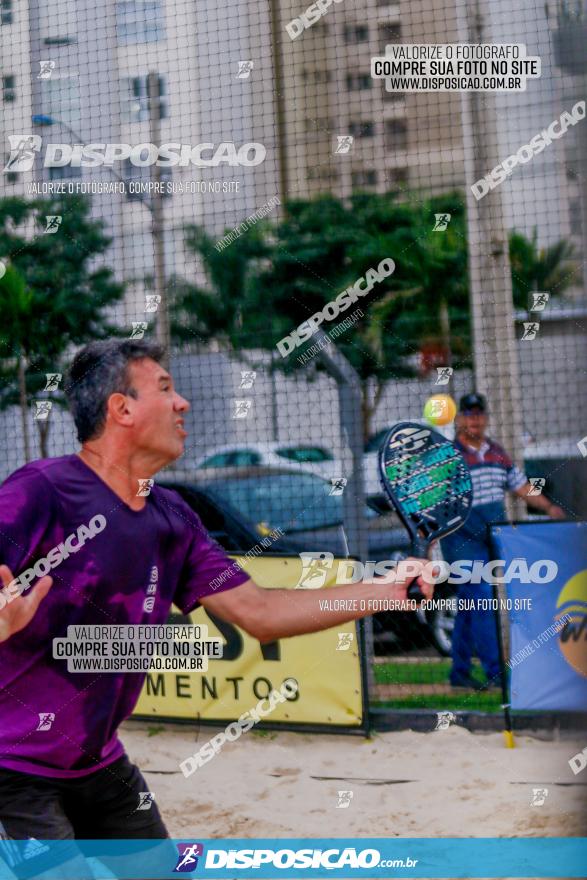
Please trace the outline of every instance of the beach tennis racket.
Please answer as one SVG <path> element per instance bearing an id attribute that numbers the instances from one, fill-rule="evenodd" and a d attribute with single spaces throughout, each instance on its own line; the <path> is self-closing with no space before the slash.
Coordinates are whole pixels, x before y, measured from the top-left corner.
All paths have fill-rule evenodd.
<path id="1" fill-rule="evenodd" d="M 471 509 L 473 495 L 471 475 L 465 460 L 455 445 L 435 430 L 414 422 L 404 421 L 395 425 L 387 435 L 380 451 L 379 464 L 381 485 L 408 532 L 411 540 L 411 555 L 426 559 L 431 543 L 451 533 L 464 524 Z M 414 581 L 408 588 L 409 599 L 423 599 L 422 593 Z"/>

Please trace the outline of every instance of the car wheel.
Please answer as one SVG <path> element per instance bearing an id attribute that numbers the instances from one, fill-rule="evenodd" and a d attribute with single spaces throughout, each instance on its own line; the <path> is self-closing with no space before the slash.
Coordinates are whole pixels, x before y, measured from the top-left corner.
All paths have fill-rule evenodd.
<path id="1" fill-rule="evenodd" d="M 449 594 L 442 597 L 452 600 L 450 607 L 428 611 L 426 613 L 426 621 L 430 635 L 431 642 L 440 655 L 446 657 L 451 656 L 452 646 L 452 637 L 457 610 L 457 599 L 456 594 Z"/>

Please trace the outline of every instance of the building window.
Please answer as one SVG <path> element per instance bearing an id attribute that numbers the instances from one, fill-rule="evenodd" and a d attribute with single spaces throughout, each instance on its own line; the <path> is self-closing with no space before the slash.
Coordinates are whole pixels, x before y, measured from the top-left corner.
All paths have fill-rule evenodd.
<path id="1" fill-rule="evenodd" d="M 133 44 L 157 42 L 165 38 L 163 5 L 161 0 L 120 0 L 116 4 L 116 30 L 118 42 L 122 44 Z"/>
<path id="2" fill-rule="evenodd" d="M 377 184 L 377 171 L 370 169 L 372 170 L 365 170 L 353 172 L 351 176 L 352 186 L 357 187 L 373 186 Z"/>
<path id="3" fill-rule="evenodd" d="M 408 147 L 407 124 L 404 120 L 399 119 L 385 120 L 385 146 L 387 150 L 404 150 Z"/>
<path id="4" fill-rule="evenodd" d="M 75 44 L 77 42 L 77 38 L 73 36 L 56 36 L 52 37 L 46 37 L 43 41 L 45 45 L 50 46 L 63 46 Z"/>
<path id="5" fill-rule="evenodd" d="M 138 166 L 134 164 L 128 159 L 125 159 L 123 167 L 123 177 L 126 182 L 150 183 L 154 178 L 152 170 L 152 166 Z M 172 179 L 172 169 L 167 166 L 160 166 L 160 178 L 161 182 L 164 186 L 161 194 L 161 198 L 171 198 L 171 193 L 166 191 L 165 184 Z M 149 201 L 151 197 L 148 193 L 135 193 L 127 191 L 126 197 L 130 201 Z"/>
<path id="6" fill-rule="evenodd" d="M 349 124 L 349 134 L 356 138 L 369 137 L 373 137 L 375 134 L 375 123 L 368 121 L 370 122 L 353 122 Z"/>
<path id="7" fill-rule="evenodd" d="M 365 25 L 347 25 L 344 29 L 344 35 L 345 43 L 350 44 L 355 44 L 367 41 L 369 37 L 369 28 Z"/>
<path id="8" fill-rule="evenodd" d="M 304 82 L 322 83 L 331 81 L 332 75 L 330 70 L 317 70 L 304 68 L 302 71 L 302 78 Z"/>
<path id="9" fill-rule="evenodd" d="M 4 25 L 13 24 L 13 5 L 12 0 L 0 0 L 0 24 Z"/>
<path id="10" fill-rule="evenodd" d="M 379 41 L 381 49 L 381 53 L 385 51 L 385 46 L 388 44 L 398 43 L 401 38 L 401 24 L 388 24 L 379 27 Z"/>
<path id="11" fill-rule="evenodd" d="M 346 79 L 347 91 L 354 91 L 370 89 L 372 86 L 372 77 L 368 74 L 347 74 Z"/>
<path id="12" fill-rule="evenodd" d="M 143 122 L 149 119 L 148 75 L 143 75 L 129 78 L 124 81 L 125 106 L 123 110 L 127 122 Z M 159 118 L 166 119 L 168 114 L 166 80 L 164 76 L 159 76 L 160 111 Z"/>
<path id="13" fill-rule="evenodd" d="M 2 77 L 2 94 L 4 103 L 13 103 L 16 99 L 16 83 L 14 75 L 6 75 Z"/>

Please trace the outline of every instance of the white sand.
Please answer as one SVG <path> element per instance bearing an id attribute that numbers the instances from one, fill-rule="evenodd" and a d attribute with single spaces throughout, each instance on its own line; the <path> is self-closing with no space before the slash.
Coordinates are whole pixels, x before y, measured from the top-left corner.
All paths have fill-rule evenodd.
<path id="1" fill-rule="evenodd" d="M 172 837 L 220 838 L 229 837 L 452 837 L 583 836 L 587 831 L 587 769 L 574 777 L 567 761 L 587 744 L 587 735 L 554 742 L 518 736 L 516 750 L 505 749 L 501 734 L 473 734 L 457 726 L 427 734 L 406 732 L 376 734 L 372 741 L 355 736 L 247 732 L 236 742 L 226 744 L 220 754 L 186 780 L 179 768 L 179 762 L 194 753 L 218 730 L 166 724 L 163 731 L 148 737 L 148 723 L 132 721 L 123 726 L 122 737 L 131 759 L 139 765 L 159 805 Z M 532 788 L 549 788 L 544 806 L 531 806 Z M 337 808 L 339 790 L 354 791 L 349 808 Z M 402 784 L 379 784 L 388 780 L 410 780 Z M 338 777 L 323 780 L 312 777 Z"/>

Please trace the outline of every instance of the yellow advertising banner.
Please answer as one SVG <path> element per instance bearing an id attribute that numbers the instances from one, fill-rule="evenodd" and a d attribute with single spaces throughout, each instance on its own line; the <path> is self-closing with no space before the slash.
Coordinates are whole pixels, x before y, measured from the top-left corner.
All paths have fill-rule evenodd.
<path id="1" fill-rule="evenodd" d="M 263 645 L 241 630 L 199 608 L 188 617 L 190 623 L 207 625 L 209 638 L 219 637 L 224 641 L 223 659 L 210 659 L 207 672 L 152 672 L 148 676 L 134 714 L 145 717 L 231 721 L 252 708 L 273 689 L 278 690 L 285 679 L 296 679 L 299 691 L 277 705 L 265 719 L 269 723 L 325 725 L 356 727 L 363 726 L 363 686 L 358 640 L 358 627 L 354 622 L 318 633 L 286 639 Z M 301 577 L 302 563 L 298 557 L 262 557 L 247 559 L 234 557 L 261 587 L 294 589 Z M 333 585 L 337 560 L 326 573 L 322 591 Z M 173 613 L 171 622 L 188 621 L 185 616 Z"/>

